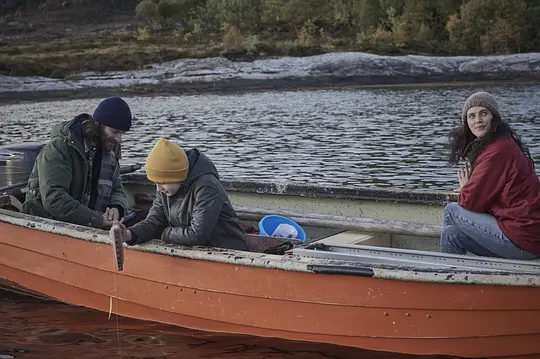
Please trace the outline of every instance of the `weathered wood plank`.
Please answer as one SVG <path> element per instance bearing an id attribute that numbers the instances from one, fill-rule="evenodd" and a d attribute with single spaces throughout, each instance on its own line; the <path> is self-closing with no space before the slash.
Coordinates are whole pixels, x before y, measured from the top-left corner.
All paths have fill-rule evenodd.
<path id="1" fill-rule="evenodd" d="M 338 228 L 368 232 L 418 236 L 427 237 L 439 237 L 442 229 L 442 225 L 433 225 L 407 222 L 383 220 L 377 220 L 368 218 L 339 216 L 296 212 L 244 207 L 235 207 L 237 213 L 241 218 L 253 220 L 258 220 L 266 215 L 281 215 L 290 218 L 300 225 L 317 226 L 321 227 Z"/>

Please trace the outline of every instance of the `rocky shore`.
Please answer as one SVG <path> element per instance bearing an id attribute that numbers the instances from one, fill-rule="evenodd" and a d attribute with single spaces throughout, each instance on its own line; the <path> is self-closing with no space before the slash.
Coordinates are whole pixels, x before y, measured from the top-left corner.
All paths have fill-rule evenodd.
<path id="1" fill-rule="evenodd" d="M 184 59 L 157 64 L 148 65 L 146 69 L 134 71 L 86 72 L 72 76 L 69 81 L 42 77 L 14 77 L 0 75 L 0 102 L 49 100 L 59 98 L 101 97 L 116 94 L 124 96 L 146 94 L 184 94 L 204 92 L 218 92 L 296 89 L 304 89 L 339 86 L 390 85 L 489 81 L 502 82 L 540 82 L 540 53 L 534 53 L 479 57 L 473 56 L 446 57 L 424 56 L 384 56 L 354 52 L 340 52 L 307 57 L 287 57 L 249 61 L 233 61 L 220 57 L 201 59 Z"/>

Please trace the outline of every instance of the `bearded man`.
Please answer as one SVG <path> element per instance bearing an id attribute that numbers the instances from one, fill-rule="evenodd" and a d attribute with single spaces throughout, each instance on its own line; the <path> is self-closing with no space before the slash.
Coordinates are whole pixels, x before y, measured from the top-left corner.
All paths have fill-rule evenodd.
<path id="1" fill-rule="evenodd" d="M 126 197 L 120 178 L 119 165 L 121 136 L 131 128 L 132 118 L 131 110 L 126 102 L 118 97 L 111 97 L 102 101 L 95 110 L 93 116 L 83 113 L 68 121 L 61 122 L 53 127 L 50 140 L 41 151 L 37 158 L 28 182 L 28 189 L 22 211 L 24 213 L 85 226 L 108 229 L 114 221 L 122 218 L 126 209 Z"/>

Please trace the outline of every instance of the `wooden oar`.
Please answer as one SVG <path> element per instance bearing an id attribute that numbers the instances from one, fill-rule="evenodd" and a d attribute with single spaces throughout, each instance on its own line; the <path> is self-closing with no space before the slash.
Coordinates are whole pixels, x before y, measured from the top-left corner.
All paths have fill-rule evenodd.
<path id="1" fill-rule="evenodd" d="M 22 183 L 18 183 L 1 187 L 0 188 L 0 194 L 9 191 L 25 187 L 27 184 L 27 182 L 20 182 Z"/>
<path id="2" fill-rule="evenodd" d="M 28 183 L 28 181 L 24 181 L 26 182 L 22 182 L 0 187 L 0 194 L 8 191 L 25 187 Z M 135 164 L 133 165 L 123 166 L 119 169 L 120 174 L 126 174 L 134 172 L 142 168 L 143 167 L 139 164 Z"/>
<path id="3" fill-rule="evenodd" d="M 344 229 L 351 229 L 369 232 L 428 237 L 439 237 L 443 225 L 434 225 L 401 221 L 385 220 L 380 220 L 358 217 L 347 217 L 323 214 L 303 213 L 281 210 L 272 210 L 266 209 L 235 206 L 236 213 L 242 219 L 258 221 L 263 217 L 267 215 L 281 215 L 291 219 L 300 225 Z"/>
<path id="4" fill-rule="evenodd" d="M 142 168 L 143 167 L 139 164 L 133 164 L 135 165 L 121 166 L 119 170 L 120 174 L 126 174 L 134 172 Z"/>

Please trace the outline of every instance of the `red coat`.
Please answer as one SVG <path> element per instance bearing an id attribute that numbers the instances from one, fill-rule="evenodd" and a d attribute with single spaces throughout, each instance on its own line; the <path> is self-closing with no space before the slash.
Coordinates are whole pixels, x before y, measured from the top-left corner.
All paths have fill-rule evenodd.
<path id="1" fill-rule="evenodd" d="M 540 255 L 540 182 L 530 161 L 520 149 L 510 135 L 501 137 L 486 147 L 476 160 L 473 172 L 469 180 L 460 192 L 458 203 L 465 209 L 475 212 L 484 212 L 493 215 L 497 220 L 499 227 L 508 238 L 523 250 L 536 255 Z"/>

